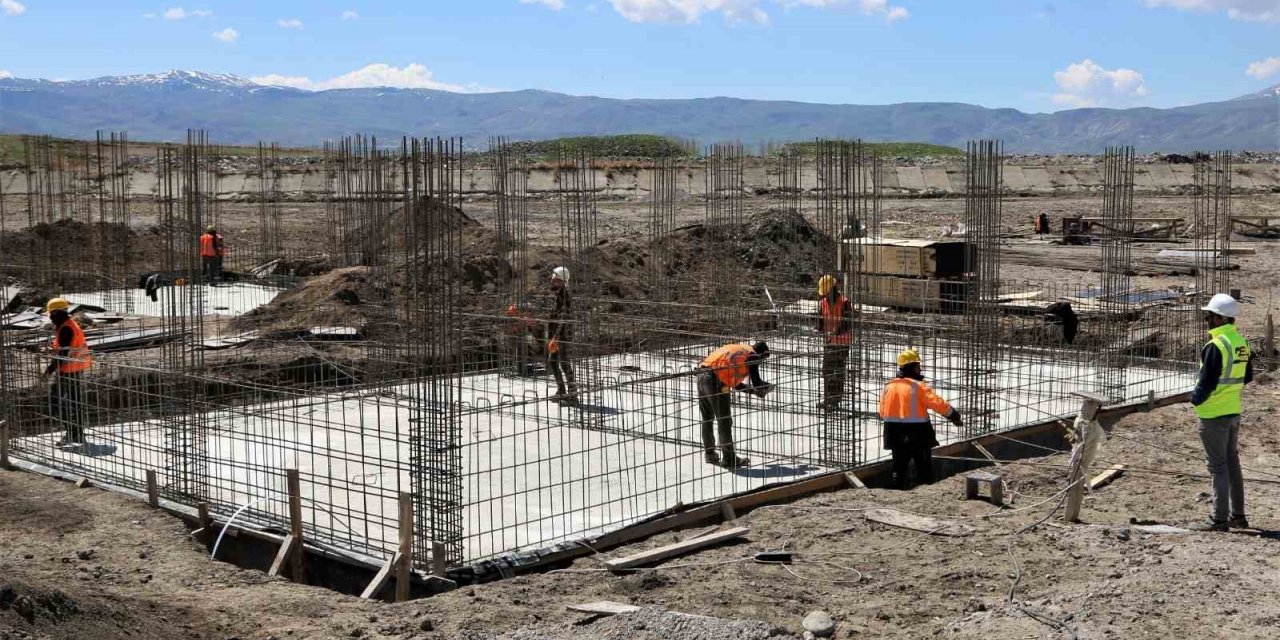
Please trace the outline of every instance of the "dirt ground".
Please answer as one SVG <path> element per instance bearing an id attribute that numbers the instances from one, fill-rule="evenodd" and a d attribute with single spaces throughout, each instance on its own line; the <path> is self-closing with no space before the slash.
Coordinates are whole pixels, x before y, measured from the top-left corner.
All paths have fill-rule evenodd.
<path id="1" fill-rule="evenodd" d="M 22 472 L 0 471 L 0 640 L 39 638 L 278 640 L 297 638 L 522 638 L 751 638 L 799 636 L 804 615 L 821 608 L 837 621 L 836 637 L 941 638 L 1247 638 L 1280 636 L 1280 546 L 1280 519 L 1280 389 L 1268 379 L 1248 389 L 1241 438 L 1251 520 L 1257 531 L 1150 535 L 1132 527 L 1130 519 L 1185 525 L 1206 516 L 1208 484 L 1191 410 L 1186 404 L 1129 416 L 1116 425 L 1095 466 L 1126 463 L 1126 474 L 1086 499 L 1082 525 L 1065 525 L 1051 515 L 1065 483 L 1066 457 L 1060 454 L 1003 465 L 1012 504 L 1000 513 L 986 503 L 962 500 L 962 478 L 954 477 L 908 492 L 852 489 L 822 494 L 744 514 L 736 523 L 751 528 L 746 539 L 626 576 L 613 576 L 592 556 L 557 571 L 516 578 L 403 604 L 367 602 L 212 561 L 180 522 L 121 496 Z M 1246 333 L 1257 336 L 1280 270 L 1280 243 L 1250 242 L 1259 253 L 1241 257 L 1233 282 L 1252 300 L 1241 323 Z M 894 200 L 885 202 L 884 219 L 910 222 L 911 235 L 928 236 L 962 215 L 961 200 Z M 930 536 L 868 523 L 862 512 L 878 506 L 960 521 L 975 530 L 967 537 Z M 1052 215 L 1096 210 L 1098 198 L 1027 198 L 1005 202 L 1007 225 L 1014 229 L 1042 210 Z M 645 611 L 605 621 L 566 611 L 566 605 L 609 599 L 668 611 L 749 622 L 719 622 Z M 611 203 L 601 211 L 601 237 L 645 234 L 643 203 Z M 1138 198 L 1138 215 L 1185 214 L 1190 206 L 1185 198 Z M 253 232 L 257 210 L 227 206 L 228 239 Z M 603 555 L 615 557 L 697 535 L 706 529 L 667 533 Z M 324 218 L 320 205 L 300 205 L 287 226 L 301 233 Z M 797 563 L 788 567 L 755 563 L 750 556 L 768 548 L 797 553 Z M 1236 211 L 1280 211 L 1280 195 L 1237 199 Z M 556 223 L 553 209 L 538 212 L 535 233 L 550 233 Z M 1190 278 L 1151 278 L 1139 284 L 1188 284 Z M 693 222 L 701 213 L 690 205 L 681 216 Z M 1005 270 L 1016 277 L 1035 277 L 1021 267 Z"/>

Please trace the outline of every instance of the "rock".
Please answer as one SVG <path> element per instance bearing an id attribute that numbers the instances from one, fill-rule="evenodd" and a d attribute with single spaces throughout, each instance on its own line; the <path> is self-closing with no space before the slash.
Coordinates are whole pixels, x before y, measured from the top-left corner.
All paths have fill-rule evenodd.
<path id="1" fill-rule="evenodd" d="M 434 622 L 430 619 L 423 619 L 419 625 L 419 630 L 426 632 L 430 632 L 434 631 Z"/>
<path id="2" fill-rule="evenodd" d="M 803 619 L 802 624 L 803 628 L 817 637 L 830 637 L 835 631 L 836 624 L 829 614 L 821 610 L 816 610 L 811 612 Z"/>
<path id="3" fill-rule="evenodd" d="M 1122 529 L 1116 533 L 1116 538 L 1121 541 L 1126 541 L 1130 540 L 1131 535 L 1128 529 Z"/>

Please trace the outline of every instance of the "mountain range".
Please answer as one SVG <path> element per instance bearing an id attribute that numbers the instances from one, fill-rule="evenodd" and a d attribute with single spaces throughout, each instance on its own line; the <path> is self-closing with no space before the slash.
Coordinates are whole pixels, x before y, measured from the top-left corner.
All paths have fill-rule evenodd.
<path id="1" fill-rule="evenodd" d="M 95 130 L 127 131 L 133 140 L 180 140 L 189 128 L 205 129 L 219 143 L 248 144 L 265 141 L 303 147 L 356 132 L 393 140 L 403 135 L 464 137 L 479 143 L 492 134 L 531 140 L 568 136 L 653 132 L 707 143 L 734 139 L 747 143 L 804 140 L 825 137 L 858 137 L 872 141 L 910 141 L 959 146 L 974 138 L 1002 139 L 1009 153 L 1096 153 L 1110 145 L 1133 145 L 1141 151 L 1179 152 L 1214 149 L 1274 151 L 1280 148 L 1280 85 L 1239 98 L 1173 108 L 1076 109 L 1044 114 L 942 101 L 880 105 L 843 105 L 727 98 L 675 99 L 614 99 L 529 90 L 488 93 L 457 93 L 427 89 L 369 88 L 312 91 L 260 85 L 238 76 L 188 71 L 64 81 L 0 78 L 0 133 L 42 133 L 75 138 L 93 137 Z"/>

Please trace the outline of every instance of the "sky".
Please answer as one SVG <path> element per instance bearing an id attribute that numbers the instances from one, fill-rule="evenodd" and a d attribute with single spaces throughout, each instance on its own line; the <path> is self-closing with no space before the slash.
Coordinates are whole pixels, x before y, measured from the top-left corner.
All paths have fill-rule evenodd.
<path id="1" fill-rule="evenodd" d="M 259 82 L 312 89 L 370 86 L 427 87 L 469 92 L 526 89 L 621 98 L 690 98 L 718 96 L 831 103 L 876 104 L 925 101 L 962 102 L 1041 113 L 1079 107 L 1169 107 L 1227 99 L 1280 83 L 1280 0 L 629 0 L 426 0 L 387 2 L 352 0 L 204 0 L 200 1 L 0 0 L 0 76 L 70 80 L 184 69 L 239 75 Z"/>

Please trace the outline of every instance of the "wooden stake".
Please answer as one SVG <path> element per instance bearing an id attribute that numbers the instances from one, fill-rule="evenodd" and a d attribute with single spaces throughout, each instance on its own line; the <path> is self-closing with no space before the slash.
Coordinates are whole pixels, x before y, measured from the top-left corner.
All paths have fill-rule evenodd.
<path id="1" fill-rule="evenodd" d="M 1084 470 L 1080 465 L 1074 465 L 1071 469 L 1068 479 L 1069 485 L 1067 499 L 1064 509 L 1064 519 L 1070 522 L 1078 522 L 1083 500 L 1085 487 Z M 1083 420 L 1090 421 L 1094 420 L 1102 406 L 1109 401 L 1106 397 L 1090 392 L 1075 391 L 1071 393 L 1083 399 L 1079 414 Z M 1084 443 L 1083 434 L 1077 434 L 1077 440 L 1073 453 L 1073 459 L 1079 459 L 1077 454 Z"/>
<path id="2" fill-rule="evenodd" d="M 287 487 L 289 500 L 289 513 L 291 528 L 291 536 L 295 542 L 295 548 L 291 555 L 291 580 L 300 583 L 305 582 L 304 545 L 300 484 L 300 476 L 298 470 L 289 468 L 286 472 Z"/>
<path id="3" fill-rule="evenodd" d="M 721 503 L 721 513 L 725 522 L 729 522 L 737 519 L 736 513 L 731 503 L 726 501 Z"/>
<path id="4" fill-rule="evenodd" d="M 268 572 L 269 576 L 278 576 L 291 557 L 294 556 L 297 549 L 300 545 L 298 539 L 290 535 L 286 535 L 279 548 L 276 556 Z"/>
<path id="5" fill-rule="evenodd" d="M 401 565 L 406 564 L 402 562 L 402 556 L 397 551 L 380 569 L 361 594 L 361 599 L 374 599 L 390 579 L 393 572 L 398 573 Z M 397 587 L 397 597 L 399 590 Z M 397 580 L 401 579 L 397 576 Z"/>
<path id="6" fill-rule="evenodd" d="M 396 568 L 396 584 L 395 601 L 402 602 L 409 600 L 411 589 L 411 569 L 413 565 L 412 554 L 413 528 L 413 498 L 411 493 L 400 493 L 399 498 L 399 550 L 398 554 L 399 562 Z"/>
<path id="7" fill-rule="evenodd" d="M 432 542 L 432 575 L 442 578 L 447 578 L 447 563 L 448 565 L 446 546 L 441 542 Z"/>
<path id="8" fill-rule="evenodd" d="M 1266 354 L 1263 362 L 1267 363 L 1269 369 L 1274 370 L 1276 361 L 1275 329 L 1272 315 L 1269 311 L 1265 320 L 1265 332 L 1264 347 Z"/>
<path id="9" fill-rule="evenodd" d="M 863 489 L 867 488 L 865 484 L 854 472 L 846 472 L 845 475 L 846 480 L 851 488 Z"/>
<path id="10" fill-rule="evenodd" d="M 159 508 L 159 498 L 157 480 L 157 475 L 155 470 L 147 470 L 145 473 L 146 487 L 149 505 L 153 508 Z"/>
<path id="11" fill-rule="evenodd" d="M 10 436 L 9 428 L 6 421 L 0 421 L 0 469 L 7 470 L 11 469 L 8 452 L 9 452 Z"/>

